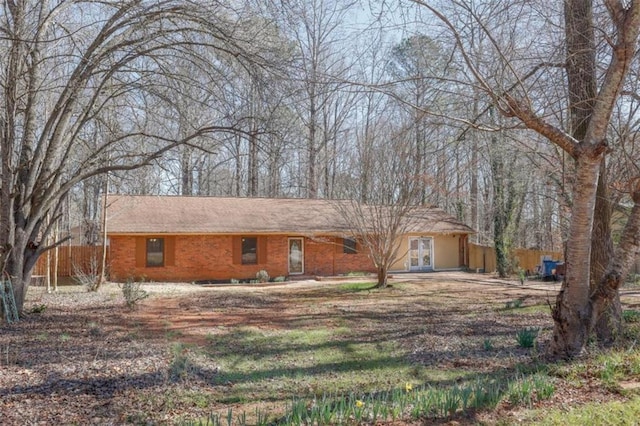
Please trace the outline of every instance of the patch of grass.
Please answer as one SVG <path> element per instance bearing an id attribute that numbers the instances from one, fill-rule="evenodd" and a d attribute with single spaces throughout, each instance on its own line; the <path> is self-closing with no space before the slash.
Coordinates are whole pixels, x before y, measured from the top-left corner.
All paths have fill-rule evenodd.
<path id="1" fill-rule="evenodd" d="M 635 287 L 640 286 L 640 274 L 630 273 L 627 277 L 625 284 L 624 282 L 624 287 Z"/>
<path id="2" fill-rule="evenodd" d="M 513 405 L 521 405 L 530 406 L 537 401 L 548 399 L 553 395 L 555 388 L 552 379 L 545 375 L 539 374 L 529 376 L 523 376 L 509 383 L 506 393 L 507 400 Z"/>
<path id="3" fill-rule="evenodd" d="M 516 336 L 516 340 L 519 346 L 523 348 L 530 348 L 534 347 L 537 336 L 538 336 L 539 330 L 538 328 L 525 328 L 517 331 Z"/>
<path id="4" fill-rule="evenodd" d="M 302 330 L 272 330 L 266 331 L 250 328 L 245 328 L 228 334 L 212 336 L 206 352 L 210 358 L 220 364 L 221 370 L 213 379 L 214 385 L 235 384 L 220 397 L 227 399 L 250 395 L 252 400 L 288 399 L 295 395 L 318 394 L 333 392 L 347 392 L 355 388 L 369 390 L 384 388 L 391 382 L 407 382 L 415 379 L 416 371 L 407 360 L 405 353 L 392 341 L 368 341 L 360 336 L 352 336 L 348 328 L 331 329 L 325 328 Z"/>
<path id="5" fill-rule="evenodd" d="M 510 309 L 517 309 L 522 307 L 523 300 L 521 299 L 513 299 L 515 300 L 507 301 L 505 304 L 505 309 L 509 310 Z"/>
<path id="6" fill-rule="evenodd" d="M 170 329 L 165 332 L 165 338 L 168 340 L 174 340 L 180 338 L 183 334 L 181 331 L 177 330 L 172 330 Z"/>
<path id="7" fill-rule="evenodd" d="M 188 378 L 189 370 L 193 367 L 187 355 L 188 350 L 186 346 L 180 343 L 172 344 L 171 351 L 171 356 L 172 358 L 169 367 L 169 379 L 174 382 Z"/>
<path id="8" fill-rule="evenodd" d="M 37 304 L 35 305 L 28 311 L 32 314 L 38 314 L 42 313 L 47 309 L 47 305 L 45 304 Z"/>
<path id="9" fill-rule="evenodd" d="M 622 317 L 625 322 L 630 323 L 639 323 L 640 321 L 640 311 L 634 310 L 624 310 L 622 313 Z"/>
<path id="10" fill-rule="evenodd" d="M 505 397 L 512 403 L 520 405 L 525 404 L 530 405 L 542 399 L 549 398 L 554 390 L 549 378 L 541 377 L 522 377 L 514 381 L 485 379 L 442 387 L 423 386 L 415 387 L 407 385 L 386 391 L 370 393 L 326 394 L 311 401 L 303 399 L 294 399 L 279 423 L 290 424 L 335 424 L 348 423 L 352 420 L 357 424 L 377 424 L 409 419 L 430 423 L 430 420 L 445 419 L 471 410 L 492 409 Z"/>
<path id="11" fill-rule="evenodd" d="M 568 426 L 599 425 L 637 425 L 640 417 L 640 396 L 627 401 L 618 401 L 603 403 L 591 403 L 580 406 L 560 409 L 544 410 L 536 410 L 528 413 L 527 418 L 537 425 L 557 425 Z"/>
<path id="12" fill-rule="evenodd" d="M 483 342 L 483 347 L 485 351 L 491 351 L 495 348 L 494 347 L 492 340 L 489 338 L 485 338 Z"/>
<path id="13" fill-rule="evenodd" d="M 538 304 L 536 305 L 524 306 L 518 309 L 518 313 L 523 314 L 531 314 L 540 313 L 549 314 L 551 313 L 551 309 L 549 305 L 547 304 Z"/>
<path id="14" fill-rule="evenodd" d="M 615 392 L 620 392 L 620 382 L 633 377 L 640 377 L 640 349 L 626 350 L 616 349 L 601 352 L 585 360 L 564 364 L 549 365 L 549 374 L 561 378 L 573 386 L 580 387 L 586 382 L 597 381 L 601 382 L 603 387 Z"/>
<path id="15" fill-rule="evenodd" d="M 369 275 L 369 273 L 361 271 L 351 271 L 347 273 L 346 272 L 345 276 L 354 277 L 361 276 L 365 276 Z"/>
<path id="16" fill-rule="evenodd" d="M 373 282 L 347 282 L 349 283 L 344 283 L 339 286 L 339 290 L 346 292 L 354 292 L 369 291 L 375 289 L 377 283 Z"/>
<path id="17" fill-rule="evenodd" d="M 594 361 L 594 371 L 596 371 L 596 375 L 607 387 L 617 388 L 619 381 L 632 376 L 640 375 L 640 351 L 621 351 L 611 350 L 598 355 Z"/>
<path id="18" fill-rule="evenodd" d="M 182 410 L 186 407 L 193 407 L 199 409 L 211 409 L 216 401 L 210 393 L 198 390 L 191 390 L 184 388 L 172 387 L 162 392 L 149 395 L 148 400 L 144 401 L 147 404 L 160 407 L 162 411 L 167 411 Z M 140 414 L 140 420 L 134 424 L 149 424 L 149 416 Z"/>

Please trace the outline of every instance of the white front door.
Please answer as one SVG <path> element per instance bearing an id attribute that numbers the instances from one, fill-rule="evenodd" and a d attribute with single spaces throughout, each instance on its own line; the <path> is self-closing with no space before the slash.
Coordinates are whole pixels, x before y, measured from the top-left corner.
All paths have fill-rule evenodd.
<path id="1" fill-rule="evenodd" d="M 433 239 L 429 237 L 409 237 L 409 270 L 414 271 L 429 270 L 433 269 Z"/>
<path id="2" fill-rule="evenodd" d="M 303 238 L 289 238 L 288 243 L 288 266 L 289 274 L 304 274 L 304 249 Z"/>

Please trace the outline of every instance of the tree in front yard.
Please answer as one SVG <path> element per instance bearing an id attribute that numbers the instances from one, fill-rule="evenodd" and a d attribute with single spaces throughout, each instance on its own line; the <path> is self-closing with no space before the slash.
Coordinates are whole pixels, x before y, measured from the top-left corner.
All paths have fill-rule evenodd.
<path id="1" fill-rule="evenodd" d="M 46 243 L 58 218 L 67 195 L 76 184 L 111 171 L 126 171 L 150 164 L 172 148 L 208 137 L 215 132 L 234 132 L 236 127 L 210 115 L 208 122 L 180 129 L 175 126 L 176 100 L 182 95 L 174 81 L 197 86 L 199 93 L 210 93 L 215 86 L 214 61 L 247 61 L 264 52 L 270 36 L 260 34 L 260 28 L 244 26 L 241 14 L 218 1 L 200 2 L 169 0 L 160 2 L 120 1 L 6 1 L 0 9 L 0 51 L 4 58 L 0 80 L 3 92 L 0 101 L 0 270 L 13 280 L 18 310 L 22 308 L 33 268 L 39 256 L 61 240 Z M 186 62 L 204 72 L 198 79 L 176 63 Z M 207 105 L 201 101 L 198 106 L 206 115 Z"/>
<path id="2" fill-rule="evenodd" d="M 335 202 L 335 206 L 344 220 L 350 234 L 368 250 L 377 274 L 377 287 L 387 287 L 388 270 L 399 258 L 407 253 L 401 253 L 401 236 L 408 232 L 415 220 L 412 214 L 419 204 L 423 187 L 420 175 L 415 173 L 415 165 L 406 150 L 411 145 L 400 131 L 400 134 L 390 135 L 390 141 L 383 141 L 377 146 L 372 148 L 376 153 L 369 158 L 370 175 L 376 177 L 369 182 L 367 194 L 358 194 L 355 190 L 346 194 L 350 200 L 340 200 Z M 354 184 L 354 189 L 360 187 Z"/>
<path id="3" fill-rule="evenodd" d="M 456 48 L 473 82 L 506 118 L 510 118 L 545 137 L 574 160 L 573 192 L 566 253 L 566 275 L 553 312 L 555 327 L 550 351 L 555 355 L 572 357 L 581 353 L 602 314 L 610 307 L 621 283 L 637 254 L 640 241 L 640 214 L 637 207 L 640 202 L 640 187 L 636 176 L 630 176 L 625 184 L 635 205 L 618 245 L 595 285 L 591 285 L 591 258 L 594 233 L 594 214 L 597 204 L 598 185 L 602 167 L 611 146 L 607 139 L 613 111 L 630 84 L 629 70 L 637 64 L 637 50 L 640 27 L 640 1 L 605 0 L 595 7 L 592 0 L 566 0 L 562 2 L 563 10 L 553 11 L 553 3 L 523 2 L 516 11 L 512 2 L 495 2 L 479 5 L 455 0 L 437 7 L 427 1 L 413 0 L 418 4 L 432 12 L 456 40 Z M 475 60 L 481 52 L 475 50 L 478 36 L 490 40 L 489 46 L 501 69 L 500 78 L 484 72 Z"/>

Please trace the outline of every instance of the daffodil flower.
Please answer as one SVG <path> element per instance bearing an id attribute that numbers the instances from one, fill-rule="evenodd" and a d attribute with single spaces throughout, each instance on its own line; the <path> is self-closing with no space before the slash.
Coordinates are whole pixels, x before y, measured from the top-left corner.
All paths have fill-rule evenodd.
<path id="1" fill-rule="evenodd" d="M 360 408 L 364 406 L 365 405 L 363 401 L 359 400 L 355 400 L 357 401 L 355 403 L 356 407 Z"/>
<path id="2" fill-rule="evenodd" d="M 408 392 L 412 391 L 413 387 L 412 389 L 412 384 L 408 382 L 405 384 L 405 388 L 406 392 Z"/>

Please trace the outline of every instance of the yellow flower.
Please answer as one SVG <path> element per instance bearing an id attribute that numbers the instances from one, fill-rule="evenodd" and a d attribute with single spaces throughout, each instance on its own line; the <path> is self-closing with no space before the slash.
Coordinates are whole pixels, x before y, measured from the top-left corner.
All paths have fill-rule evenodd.
<path id="1" fill-rule="evenodd" d="M 365 405 L 363 401 L 359 400 L 355 400 L 357 401 L 355 403 L 356 407 L 360 408 L 364 406 Z"/>
<path id="2" fill-rule="evenodd" d="M 412 389 L 412 384 L 408 382 L 405 384 L 405 388 L 406 392 L 408 392 L 412 391 L 413 387 Z"/>

